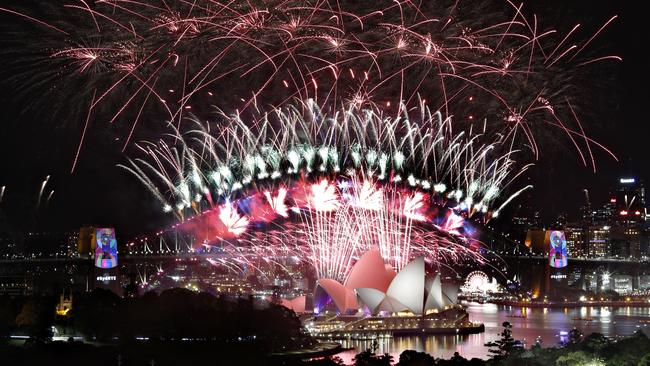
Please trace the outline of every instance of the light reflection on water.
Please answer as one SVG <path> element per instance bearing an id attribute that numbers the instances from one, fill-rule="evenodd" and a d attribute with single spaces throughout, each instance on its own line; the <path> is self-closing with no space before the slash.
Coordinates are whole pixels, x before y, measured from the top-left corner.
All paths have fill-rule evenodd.
<path id="1" fill-rule="evenodd" d="M 390 353 L 397 361 L 401 352 L 408 349 L 426 352 L 437 358 L 450 358 L 456 351 L 466 358 L 486 358 L 488 349 L 484 344 L 497 338 L 502 329 L 502 323 L 508 321 L 513 324 L 513 335 L 515 339 L 524 340 L 528 348 L 540 335 L 544 346 L 553 346 L 559 343 L 559 331 L 570 331 L 575 326 L 586 335 L 597 331 L 608 336 L 627 336 L 640 329 L 650 335 L 649 324 L 638 322 L 643 319 L 650 320 L 650 308 L 611 308 L 605 307 L 559 308 L 522 308 L 489 304 L 469 303 L 467 307 L 471 320 L 484 323 L 485 333 L 460 336 L 456 335 L 444 336 L 413 336 L 378 339 L 378 353 Z M 340 353 L 339 356 L 348 364 L 352 363 L 352 359 L 358 352 L 371 347 L 372 340 L 351 340 L 342 342 L 344 347 L 353 347 L 357 349 Z M 592 321 L 583 320 L 593 317 Z"/>

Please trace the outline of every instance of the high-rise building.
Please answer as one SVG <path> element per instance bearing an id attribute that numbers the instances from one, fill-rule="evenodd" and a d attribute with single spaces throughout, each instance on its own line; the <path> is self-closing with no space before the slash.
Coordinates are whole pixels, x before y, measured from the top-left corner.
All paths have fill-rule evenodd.
<path id="1" fill-rule="evenodd" d="M 591 224 L 596 225 L 612 225 L 612 221 L 614 213 L 616 210 L 615 206 L 616 202 L 616 198 L 610 197 L 607 202 L 600 207 L 592 211 L 591 216 Z"/>
<path id="2" fill-rule="evenodd" d="M 621 177 L 612 188 L 606 202 L 601 207 L 595 207 L 591 204 L 588 190 L 583 190 L 584 202 L 579 208 L 579 221 L 565 229 L 569 251 L 575 253 L 574 255 L 585 255 L 591 257 L 602 258 L 611 256 L 625 258 L 640 258 L 647 255 L 648 245 L 648 234 L 646 222 L 645 190 L 641 181 L 632 177 Z M 580 249 L 581 235 L 584 239 L 584 246 Z"/>
<path id="3" fill-rule="evenodd" d="M 583 189 L 584 196 L 584 200 L 583 204 L 579 207 L 579 221 L 583 223 L 587 223 L 590 224 L 593 220 L 593 214 L 591 206 L 591 204 L 589 196 L 589 192 L 587 189 Z"/>
<path id="4" fill-rule="evenodd" d="M 640 258 L 642 254 L 641 251 L 641 231 L 638 227 L 617 225 L 611 228 L 611 254 L 616 257 L 625 258 Z"/>
<path id="5" fill-rule="evenodd" d="M 586 227 L 582 225 L 574 223 L 571 223 L 566 225 L 564 229 L 566 237 L 568 253 L 570 257 L 582 257 L 587 256 L 588 252 L 587 248 L 586 233 Z"/>
<path id="6" fill-rule="evenodd" d="M 615 194 L 615 222 L 620 225 L 627 226 L 634 226 L 641 222 L 645 221 L 646 214 L 645 197 L 645 191 L 642 182 L 635 178 L 629 177 L 625 177 L 619 179 Z"/>
<path id="7" fill-rule="evenodd" d="M 611 226 L 599 226 L 589 226 L 587 230 L 587 244 L 588 256 L 595 258 L 604 258 L 609 257 L 611 252 L 610 238 L 610 234 Z"/>
<path id="8" fill-rule="evenodd" d="M 614 256 L 625 258 L 640 258 L 642 255 L 641 251 L 642 237 L 642 229 L 646 218 L 645 191 L 642 182 L 635 178 L 631 177 L 623 177 L 618 180 L 613 196 L 610 201 L 613 206 L 612 211 L 611 249 Z"/>
<path id="9" fill-rule="evenodd" d="M 512 212 L 512 234 L 515 241 L 519 243 L 524 242 L 527 234 L 529 230 L 541 228 L 540 212 L 534 209 L 534 204 L 531 190 L 526 190 L 518 199 L 518 204 L 515 205 Z"/>

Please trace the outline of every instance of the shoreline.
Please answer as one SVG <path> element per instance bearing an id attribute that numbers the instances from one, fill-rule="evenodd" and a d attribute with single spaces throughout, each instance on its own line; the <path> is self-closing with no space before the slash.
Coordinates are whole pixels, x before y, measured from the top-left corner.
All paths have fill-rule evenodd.
<path id="1" fill-rule="evenodd" d="M 485 302 L 498 305 L 532 308 L 568 308 L 591 307 L 650 307 L 650 302 L 644 301 L 588 301 L 566 302 L 529 302 L 506 300 L 492 300 Z"/>
<path id="2" fill-rule="evenodd" d="M 272 361 L 291 360 L 299 360 L 311 358 L 317 358 L 329 356 L 351 349 L 352 348 L 344 348 L 340 343 L 332 342 L 319 342 L 319 344 L 311 348 L 295 350 L 283 352 L 276 352 L 268 355 L 268 359 Z"/>
<path id="3" fill-rule="evenodd" d="M 355 330 L 354 332 L 347 331 L 337 332 L 332 332 L 316 335 L 313 336 L 318 339 L 356 339 L 354 338 L 365 339 L 364 335 L 382 335 L 385 337 L 423 335 L 458 335 L 477 334 L 485 331 L 485 325 L 482 323 L 476 325 L 452 327 L 422 328 L 405 329 L 403 328 L 390 328 L 378 330 L 378 329 Z"/>

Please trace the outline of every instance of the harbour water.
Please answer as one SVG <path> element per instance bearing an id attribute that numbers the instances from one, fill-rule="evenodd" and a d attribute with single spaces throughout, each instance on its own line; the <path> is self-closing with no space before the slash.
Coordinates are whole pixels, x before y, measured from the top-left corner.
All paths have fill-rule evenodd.
<path id="1" fill-rule="evenodd" d="M 586 335 L 596 332 L 602 333 L 607 336 L 628 336 L 640 329 L 650 335 L 650 308 L 621 307 L 617 308 L 603 307 L 559 308 L 525 308 L 488 304 L 468 303 L 467 308 L 471 320 L 485 323 L 485 333 L 460 336 L 417 336 L 397 337 L 377 339 L 379 353 L 390 353 L 397 360 L 401 352 L 409 349 L 426 352 L 437 358 L 450 358 L 456 351 L 466 358 L 487 358 L 488 349 L 484 344 L 498 338 L 502 328 L 502 323 L 508 320 L 513 326 L 513 337 L 525 341 L 526 347 L 530 347 L 538 336 L 542 338 L 542 346 L 547 347 L 557 345 L 561 339 L 560 332 L 567 332 L 574 327 L 578 328 Z M 373 340 L 351 340 L 342 342 L 344 347 L 352 347 L 356 349 L 343 352 L 337 355 L 349 364 L 356 353 L 371 346 Z"/>

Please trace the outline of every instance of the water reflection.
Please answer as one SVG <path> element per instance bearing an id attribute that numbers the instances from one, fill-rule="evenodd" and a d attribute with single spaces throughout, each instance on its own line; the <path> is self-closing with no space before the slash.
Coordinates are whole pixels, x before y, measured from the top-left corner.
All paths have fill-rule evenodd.
<path id="1" fill-rule="evenodd" d="M 527 347 L 533 344 L 539 335 L 543 346 L 554 346 L 560 342 L 560 332 L 567 332 L 575 326 L 585 334 L 599 332 L 609 336 L 623 336 L 630 335 L 640 328 L 648 334 L 648 323 L 638 322 L 643 319 L 650 319 L 650 308 L 624 308 L 590 307 L 558 309 L 544 308 L 522 308 L 484 304 L 471 303 L 466 306 L 471 320 L 485 323 L 485 333 L 461 336 L 421 336 L 399 337 L 378 339 L 378 353 L 391 353 L 397 359 L 401 351 L 409 349 L 426 352 L 437 358 L 450 358 L 456 351 L 467 358 L 484 358 L 488 355 L 484 343 L 497 339 L 504 320 L 513 324 L 513 336 L 526 342 Z M 352 340 L 343 342 L 344 347 L 355 347 L 356 350 L 347 351 L 338 355 L 349 364 L 358 351 L 371 347 L 373 340 Z"/>

